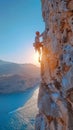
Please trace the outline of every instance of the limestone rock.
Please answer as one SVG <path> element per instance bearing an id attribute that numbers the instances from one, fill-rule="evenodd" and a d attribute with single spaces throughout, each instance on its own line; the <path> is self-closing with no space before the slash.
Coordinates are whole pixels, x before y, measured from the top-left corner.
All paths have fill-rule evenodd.
<path id="1" fill-rule="evenodd" d="M 39 113 L 36 118 L 36 121 L 35 126 L 36 130 L 73 130 L 72 119 L 73 121 L 73 0 L 41 0 L 42 8 L 42 16 L 45 23 L 45 29 L 42 34 L 43 41 L 41 42 L 43 43 L 42 50 L 41 69 L 41 82 L 39 92 L 38 101 Z"/>

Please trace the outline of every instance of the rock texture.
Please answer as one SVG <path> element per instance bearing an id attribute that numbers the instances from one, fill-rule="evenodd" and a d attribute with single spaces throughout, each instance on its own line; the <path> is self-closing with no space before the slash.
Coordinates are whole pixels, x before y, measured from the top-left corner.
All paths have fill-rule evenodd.
<path id="1" fill-rule="evenodd" d="M 41 0 L 42 8 L 42 13 L 43 19 L 45 23 L 45 30 L 42 34 L 43 39 L 42 44 L 42 49 L 41 68 L 41 82 L 39 91 L 38 102 L 39 113 L 38 114 L 36 117 L 35 130 L 73 130 L 73 0 Z"/>

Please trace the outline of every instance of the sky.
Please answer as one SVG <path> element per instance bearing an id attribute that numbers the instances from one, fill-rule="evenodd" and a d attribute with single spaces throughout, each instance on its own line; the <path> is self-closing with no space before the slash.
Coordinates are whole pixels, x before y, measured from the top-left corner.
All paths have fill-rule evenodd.
<path id="1" fill-rule="evenodd" d="M 35 63 L 33 56 L 35 52 L 34 51 L 33 44 L 35 37 L 35 33 L 36 31 L 40 31 L 42 33 L 44 30 L 44 24 L 42 16 L 41 5 L 41 0 L 0 0 L 0 59 L 2 60 L 14 62 L 19 63 Z"/>

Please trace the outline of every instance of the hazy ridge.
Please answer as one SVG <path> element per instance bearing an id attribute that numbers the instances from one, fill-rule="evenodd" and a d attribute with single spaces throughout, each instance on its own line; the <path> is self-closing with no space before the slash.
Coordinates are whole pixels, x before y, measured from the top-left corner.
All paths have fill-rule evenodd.
<path id="1" fill-rule="evenodd" d="M 22 92 L 29 88 L 33 87 L 34 86 L 38 83 L 39 83 L 40 79 L 40 71 L 39 67 L 34 66 L 36 65 L 30 64 L 20 64 L 8 62 L 0 60 L 0 93 L 7 93 L 18 92 Z"/>

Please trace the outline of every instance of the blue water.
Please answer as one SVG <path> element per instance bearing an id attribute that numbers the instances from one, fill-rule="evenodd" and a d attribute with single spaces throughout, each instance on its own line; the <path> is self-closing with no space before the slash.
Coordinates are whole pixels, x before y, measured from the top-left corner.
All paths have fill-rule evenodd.
<path id="1" fill-rule="evenodd" d="M 15 115 L 16 114 L 8 114 L 13 112 L 11 111 L 14 111 L 23 106 L 24 104 L 25 106 L 25 104 L 32 96 L 36 88 L 32 88 L 30 89 L 29 89 L 23 93 L 8 94 L 1 94 L 0 97 L 0 130 L 24 130 L 26 129 L 22 129 L 24 128 L 24 124 L 20 127 L 23 127 L 21 128 L 15 127 L 18 126 L 19 125 L 17 120 L 18 120 Z M 14 122 L 14 119 L 16 123 L 17 121 L 17 125 L 15 122 L 15 125 L 16 125 L 14 128 L 13 126 L 14 124 L 11 124 L 13 119 Z M 10 126 L 9 124 L 10 122 Z"/>

